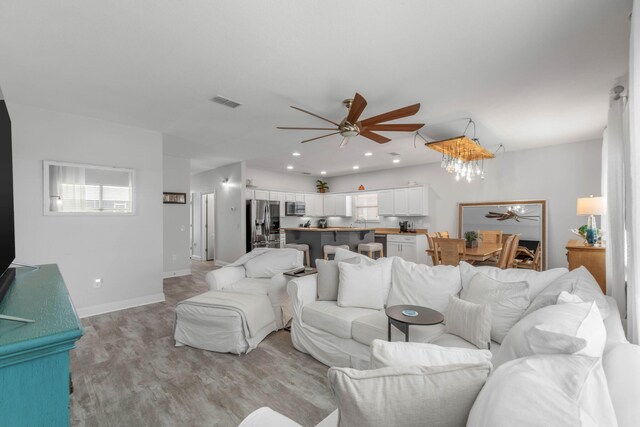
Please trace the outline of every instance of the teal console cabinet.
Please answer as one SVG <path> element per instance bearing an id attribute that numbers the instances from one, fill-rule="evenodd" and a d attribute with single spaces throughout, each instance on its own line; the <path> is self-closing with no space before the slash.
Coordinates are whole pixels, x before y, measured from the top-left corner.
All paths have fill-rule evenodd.
<path id="1" fill-rule="evenodd" d="M 0 426 L 69 426 L 69 351 L 75 347 L 75 342 L 82 336 L 83 330 L 57 265 L 43 265 L 38 269 L 18 268 L 15 280 L 0 306 L 0 314 L 32 319 L 34 323 L 19 323 L 0 319 Z"/>

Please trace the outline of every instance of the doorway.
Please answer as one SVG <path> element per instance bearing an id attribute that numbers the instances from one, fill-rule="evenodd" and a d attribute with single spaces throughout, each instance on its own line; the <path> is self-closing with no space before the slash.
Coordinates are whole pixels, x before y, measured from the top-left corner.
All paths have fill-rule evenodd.
<path id="1" fill-rule="evenodd" d="M 202 259 L 206 261 L 214 260 L 215 256 L 215 193 L 208 193 L 206 194 L 202 194 L 202 201 L 201 205 L 202 209 Z"/>

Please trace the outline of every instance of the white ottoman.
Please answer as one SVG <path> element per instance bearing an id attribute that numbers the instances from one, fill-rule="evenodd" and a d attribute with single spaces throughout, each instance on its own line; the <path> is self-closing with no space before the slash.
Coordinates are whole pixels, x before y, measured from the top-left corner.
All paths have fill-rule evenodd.
<path id="1" fill-rule="evenodd" d="M 178 303 L 176 307 L 176 317 L 174 331 L 174 338 L 177 346 L 188 346 L 211 351 L 227 353 L 242 354 L 247 353 L 253 349 L 268 335 L 277 329 L 274 313 L 268 296 L 261 295 L 219 291 L 210 291 Z"/>

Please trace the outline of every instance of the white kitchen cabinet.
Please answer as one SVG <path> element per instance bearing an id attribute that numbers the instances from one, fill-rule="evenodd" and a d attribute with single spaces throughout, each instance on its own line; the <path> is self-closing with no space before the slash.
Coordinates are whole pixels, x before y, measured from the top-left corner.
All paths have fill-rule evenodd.
<path id="1" fill-rule="evenodd" d="M 295 193 L 295 201 L 298 202 L 304 202 L 305 200 L 305 195 L 302 193 Z"/>
<path id="2" fill-rule="evenodd" d="M 394 192 L 394 215 L 399 216 L 404 216 L 408 215 L 409 210 L 408 205 L 408 189 L 404 188 L 402 189 L 397 189 L 393 190 Z"/>
<path id="3" fill-rule="evenodd" d="M 422 234 L 408 235 L 404 234 L 398 235 L 393 235 L 391 234 L 387 236 L 387 257 L 398 256 L 405 260 L 417 263 L 426 264 L 427 262 L 427 253 L 426 255 L 427 246 L 426 235 Z"/>
<path id="4" fill-rule="evenodd" d="M 273 191 L 269 191 L 269 201 L 277 201 L 280 199 L 278 198 L 281 193 L 279 192 Z"/>
<path id="5" fill-rule="evenodd" d="M 323 205 L 323 196 L 319 194 L 318 195 L 314 195 L 313 204 L 314 202 L 314 211 L 316 212 L 316 216 L 324 216 Z"/>
<path id="6" fill-rule="evenodd" d="M 351 203 L 352 198 L 350 195 L 342 194 L 336 194 L 335 197 L 335 215 L 338 216 L 348 217 L 352 216 L 352 201 Z"/>
<path id="7" fill-rule="evenodd" d="M 423 187 L 411 187 L 407 189 L 408 191 L 408 216 L 428 216 L 428 189 Z"/>
<path id="8" fill-rule="evenodd" d="M 285 202 L 285 193 L 283 192 L 278 192 L 277 194 L 279 203 L 280 217 L 285 217 L 286 215 Z"/>
<path id="9" fill-rule="evenodd" d="M 248 200 L 253 200 L 254 198 L 254 190 L 245 189 L 245 199 Z"/>
<path id="10" fill-rule="evenodd" d="M 378 216 L 394 216 L 394 195 L 393 190 L 383 190 L 378 192 Z"/>
<path id="11" fill-rule="evenodd" d="M 286 194 L 285 192 L 285 201 L 288 202 L 295 202 L 296 200 L 296 195 L 295 193 L 291 193 L 287 192 Z"/>
<path id="12" fill-rule="evenodd" d="M 328 195 L 324 194 L 323 207 L 323 212 L 325 216 L 335 216 L 336 214 L 336 199 L 335 195 L 332 194 Z"/>
<path id="13" fill-rule="evenodd" d="M 257 200 L 269 200 L 269 192 L 264 190 L 255 190 L 254 194 L 254 198 Z"/>

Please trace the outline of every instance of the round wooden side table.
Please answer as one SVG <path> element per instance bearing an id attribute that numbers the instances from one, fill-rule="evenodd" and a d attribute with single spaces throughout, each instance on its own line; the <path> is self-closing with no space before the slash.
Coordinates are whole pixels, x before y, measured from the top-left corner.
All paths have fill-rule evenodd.
<path id="1" fill-rule="evenodd" d="M 432 325 L 441 323 L 445 320 L 443 314 L 435 310 L 426 307 L 411 305 L 397 305 L 385 308 L 385 312 L 388 318 L 388 341 L 391 341 L 391 325 L 395 326 L 399 330 L 404 333 L 406 342 L 409 342 L 409 327 L 412 325 Z M 412 310 L 418 313 L 417 316 L 408 316 L 402 313 L 405 310 Z"/>

